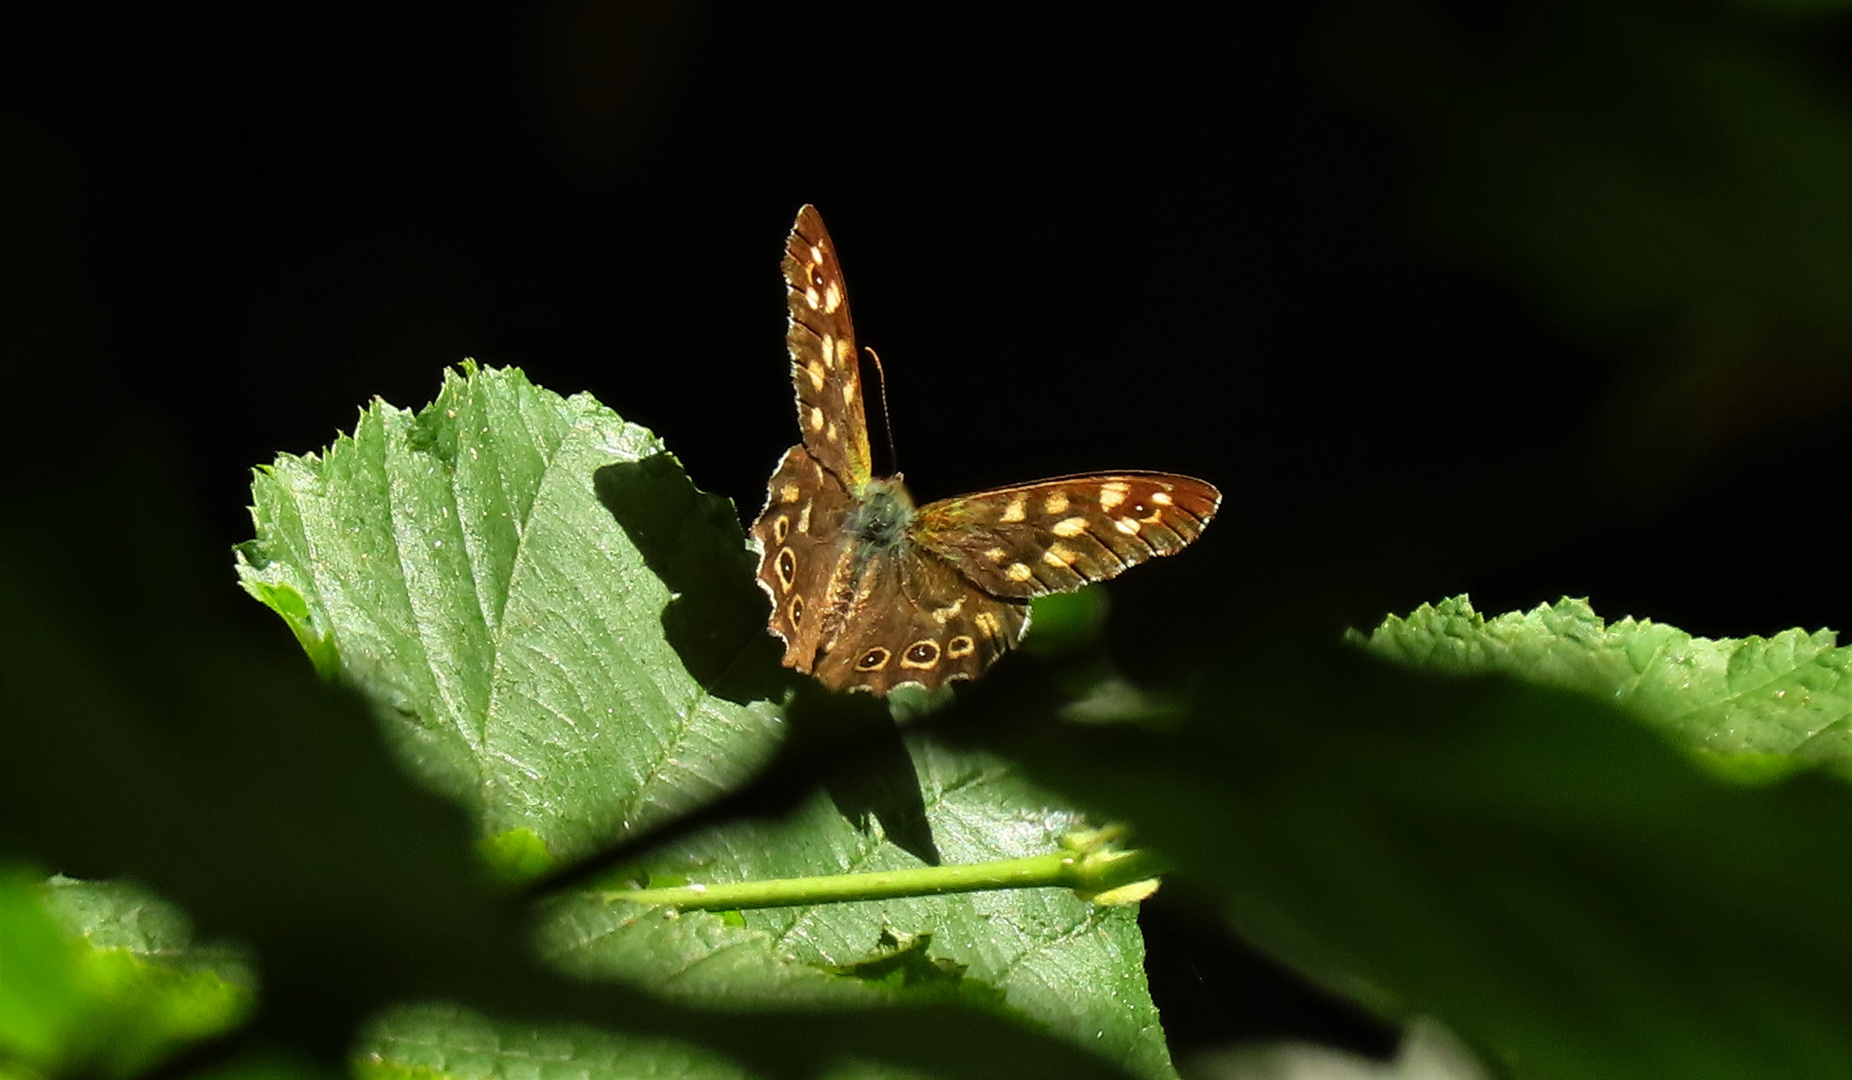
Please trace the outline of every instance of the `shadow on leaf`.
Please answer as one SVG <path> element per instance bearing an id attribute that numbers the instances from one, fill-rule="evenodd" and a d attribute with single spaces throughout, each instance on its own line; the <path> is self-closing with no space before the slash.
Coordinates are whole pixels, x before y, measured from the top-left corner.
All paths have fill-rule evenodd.
<path id="1" fill-rule="evenodd" d="M 737 703 L 780 699 L 787 693 L 792 676 L 780 667 L 778 643 L 765 632 L 769 604 L 754 580 L 754 562 L 730 499 L 697 490 L 673 455 L 657 454 L 642 460 L 603 466 L 593 475 L 596 495 L 638 549 L 648 566 L 675 595 L 661 615 L 665 635 L 691 675 L 713 694 Z"/>
<path id="2" fill-rule="evenodd" d="M 794 681 L 803 684 L 787 712 L 797 744 L 813 747 L 849 740 L 859 751 L 834 763 L 822 781 L 841 814 L 864 829 L 871 814 L 896 844 L 931 865 L 939 861 L 911 760 L 885 709 L 865 695 L 835 695 L 781 666 L 779 643 L 765 630 L 769 605 L 754 577 L 755 565 L 730 499 L 697 490 L 673 455 L 657 454 L 637 462 L 606 465 L 594 473 L 596 495 L 642 554 L 646 564 L 675 595 L 661 615 L 665 636 L 693 677 L 716 695 L 737 703 L 788 698 Z"/>
<path id="3" fill-rule="evenodd" d="M 912 758 L 884 703 L 865 693 L 830 693 L 819 684 L 811 683 L 793 700 L 786 713 L 794 732 L 794 752 L 805 746 L 836 747 L 820 781 L 839 813 L 865 833 L 871 816 L 880 823 L 887 839 L 929 865 L 940 865 L 942 859 L 934 840 Z"/>

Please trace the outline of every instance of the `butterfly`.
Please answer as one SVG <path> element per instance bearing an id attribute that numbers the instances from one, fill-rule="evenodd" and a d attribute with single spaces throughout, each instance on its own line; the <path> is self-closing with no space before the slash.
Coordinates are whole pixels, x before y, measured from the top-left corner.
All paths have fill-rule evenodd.
<path id="1" fill-rule="evenodd" d="M 789 314 L 787 340 L 803 442 L 787 451 L 770 480 L 767 503 L 751 532 L 762 553 L 756 577 L 774 605 L 768 629 L 785 643 L 784 665 L 813 675 L 831 690 L 867 690 L 881 697 L 903 683 L 933 689 L 946 681 L 978 676 L 1021 639 L 1028 626 L 1031 598 L 1110 578 L 1152 557 L 1176 553 L 1198 536 L 1219 508 L 1220 492 L 1204 481 L 1177 474 L 1131 471 L 1064 476 L 915 505 L 899 475 L 877 478 L 873 472 L 856 343 L 838 251 L 815 208 L 806 204 L 798 213 L 782 259 Z"/>

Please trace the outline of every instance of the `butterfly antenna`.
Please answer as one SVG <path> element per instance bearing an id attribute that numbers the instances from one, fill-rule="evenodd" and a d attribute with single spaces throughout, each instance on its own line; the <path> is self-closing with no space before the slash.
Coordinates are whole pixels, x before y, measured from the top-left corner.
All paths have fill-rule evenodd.
<path id="1" fill-rule="evenodd" d="M 898 475 L 900 471 L 894 441 L 885 385 L 885 373 L 878 355 L 872 347 L 864 346 L 865 350 L 873 361 L 876 370 L 879 387 L 883 422 L 889 456 L 888 462 L 891 474 Z"/>

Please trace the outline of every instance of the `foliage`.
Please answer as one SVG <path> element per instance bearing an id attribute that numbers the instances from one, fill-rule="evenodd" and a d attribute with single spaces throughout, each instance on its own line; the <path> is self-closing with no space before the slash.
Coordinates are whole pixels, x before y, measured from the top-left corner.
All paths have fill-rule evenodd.
<path id="1" fill-rule="evenodd" d="M 1201 899 L 1238 932 L 1327 986 L 1392 1017 L 1434 1016 L 1513 1077 L 1842 1075 L 1852 1056 L 1843 1022 L 1852 998 L 1852 790 L 1847 789 L 1846 653 L 1826 631 L 1714 643 L 1646 622 L 1605 623 L 1578 600 L 1487 620 L 1460 598 L 1387 622 L 1358 648 L 1204 655 L 1173 684 L 1137 689 L 1102 660 L 1095 624 L 1066 647 L 1029 650 L 902 735 L 864 699 L 824 701 L 778 667 L 733 506 L 695 489 L 657 440 L 585 397 L 559 399 L 512 370 L 464 369 L 416 415 L 376 402 L 325 454 L 280 458 L 255 480 L 257 538 L 238 553 L 244 587 L 285 619 L 326 683 L 198 626 L 148 641 L 121 666 L 98 666 L 115 633 L 48 581 L 9 580 L 0 600 L 0 691 L 11 723 L 0 728 L 0 836 L 61 867 L 102 866 L 133 876 L 247 949 L 264 985 L 244 1033 L 323 1056 L 349 1053 L 367 1075 L 482 1077 L 563 1068 L 588 1077 L 1172 1076 L 1132 912 L 1047 889 L 726 913 L 643 911 L 604 896 L 628 884 L 733 881 L 992 859 L 1049 851 L 1084 822 L 1125 821 L 1178 868 L 1164 886 Z M 11 1075 L 135 1071 L 178 1038 L 234 1029 L 253 1000 L 243 964 L 191 944 L 169 907 L 125 886 L 15 879 L 0 891 L 0 1065 Z M 147 1032 L 146 1048 L 100 1063 L 63 1033 L 80 1011 Z M 101 1005 L 83 989 L 82 970 L 125 948 L 138 973 Z M 781 776 L 801 780 L 781 804 L 728 802 Z M 603 867 L 529 905 L 519 897 L 577 866 Z M 17 766 L 43 760 L 92 762 L 64 777 Z"/>
<path id="2" fill-rule="evenodd" d="M 1584 600 L 1569 599 L 1488 620 L 1473 609 L 1466 596 L 1420 607 L 1406 619 L 1390 616 L 1366 641 L 1371 651 L 1421 669 L 1454 673 L 1500 672 L 1536 684 L 1580 691 L 1610 701 L 1662 731 L 1709 762 L 1740 776 L 1806 763 L 1823 763 L 1845 772 L 1852 763 L 1852 649 L 1838 648 L 1832 631 L 1787 630 L 1768 639 L 1708 640 L 1644 619 L 1605 623 Z"/>
<path id="3" fill-rule="evenodd" d="M 256 477 L 258 539 L 240 552 L 245 587 L 284 616 L 309 651 L 389 705 L 382 718 L 418 775 L 477 811 L 487 852 L 506 853 L 505 875 L 576 859 L 712 798 L 759 766 L 779 737 L 788 685 L 766 651 L 756 588 L 746 581 L 745 603 L 718 590 L 751 568 L 731 503 L 696 493 L 653 437 L 583 397 L 562 401 L 509 370 L 451 374 L 438 401 L 415 416 L 376 402 L 352 435 L 312 458 L 283 457 Z M 869 1006 L 930 992 L 899 984 L 878 989 L 850 970 L 892 933 L 917 931 L 981 998 L 1163 1075 L 1168 1069 L 1140 967 L 1142 953 L 1132 915 L 1044 891 L 743 913 L 727 926 L 719 916 L 688 912 L 669 920 L 583 892 L 550 905 L 539 931 L 543 952 L 563 968 L 588 977 L 623 980 L 709 1006 L 789 1002 Z M 662 849 L 631 875 L 730 881 L 1013 857 L 1051 849 L 1078 820 L 983 756 L 955 755 L 916 740 L 905 772 L 864 823 L 846 818 L 823 792 L 785 823 L 735 826 Z M 885 833 L 883 816 L 919 837 L 911 852 Z M 1097 1004 L 1077 1008 L 1076 979 L 1099 990 Z M 744 611 L 746 635 L 720 619 Z M 682 621 L 697 604 L 701 623 Z"/>

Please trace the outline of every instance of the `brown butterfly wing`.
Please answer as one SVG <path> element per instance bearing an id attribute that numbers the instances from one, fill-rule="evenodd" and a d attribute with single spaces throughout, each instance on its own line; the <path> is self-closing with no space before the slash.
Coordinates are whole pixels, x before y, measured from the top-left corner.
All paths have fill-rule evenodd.
<path id="1" fill-rule="evenodd" d="M 1197 538 L 1218 510 L 1221 495 L 1211 484 L 1186 476 L 1154 472 L 1121 472 L 1057 478 L 933 502 L 917 510 L 911 532 L 916 543 L 947 561 L 975 585 L 997 597 L 1021 600 L 1051 592 L 1071 591 L 1089 582 L 1108 579 L 1153 557 L 1173 554 Z"/>
<path id="2" fill-rule="evenodd" d="M 814 674 L 829 689 L 866 689 L 881 697 L 900 684 L 913 683 L 931 689 L 949 680 L 977 677 L 1020 639 L 1028 621 L 1027 603 L 998 599 L 979 590 L 941 558 L 910 545 L 897 552 L 868 559 L 841 619 L 840 628 L 826 642 Z"/>
<path id="3" fill-rule="evenodd" d="M 1133 564 L 1179 550 L 1197 537 L 1219 507 L 1220 493 L 1202 481 L 1166 473 L 1128 472 L 1057 478 L 933 503 L 917 509 L 903 536 L 871 550 L 849 532 L 848 518 L 868 506 L 872 468 L 854 335 L 838 252 L 814 207 L 804 206 L 788 236 L 783 264 L 790 319 L 787 338 L 803 445 L 789 450 L 770 482 L 767 506 L 751 530 L 762 551 L 757 578 L 774 603 L 769 628 L 786 643 L 784 664 L 814 675 L 830 689 L 867 689 L 880 696 L 907 682 L 933 688 L 950 679 L 976 677 L 1018 641 L 1028 624 L 1028 599 L 1114 576 Z"/>
<path id="4" fill-rule="evenodd" d="M 813 457 L 842 480 L 852 493 L 859 493 L 872 476 L 871 457 L 859 375 L 858 358 L 844 277 L 834 244 L 814 206 L 801 207 L 788 238 L 782 266 L 787 288 L 789 319 L 787 339 L 803 442 Z"/>
<path id="5" fill-rule="evenodd" d="M 769 482 L 767 505 L 751 530 L 762 551 L 756 578 L 774 605 L 768 628 L 786 643 L 783 663 L 807 674 L 824 642 L 824 627 L 830 616 L 830 598 L 844 588 L 849 571 L 850 537 L 841 524 L 852 501 L 840 480 L 800 445 L 790 448 Z"/>

